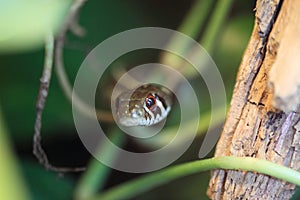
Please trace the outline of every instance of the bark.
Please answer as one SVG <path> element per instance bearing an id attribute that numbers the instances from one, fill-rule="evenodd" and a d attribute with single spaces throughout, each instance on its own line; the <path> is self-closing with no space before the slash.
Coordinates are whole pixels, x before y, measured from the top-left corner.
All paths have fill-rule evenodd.
<path id="1" fill-rule="evenodd" d="M 300 111 L 299 107 L 300 83 L 300 1 L 294 0 L 258 0 L 256 6 L 256 16 L 254 28 L 247 48 L 240 66 L 230 107 L 221 137 L 216 148 L 215 157 L 231 155 L 254 157 L 268 160 L 300 171 Z M 250 172 L 227 170 L 214 170 L 212 174 L 207 194 L 212 199 L 290 199 L 295 191 L 296 186 L 261 174 Z"/>

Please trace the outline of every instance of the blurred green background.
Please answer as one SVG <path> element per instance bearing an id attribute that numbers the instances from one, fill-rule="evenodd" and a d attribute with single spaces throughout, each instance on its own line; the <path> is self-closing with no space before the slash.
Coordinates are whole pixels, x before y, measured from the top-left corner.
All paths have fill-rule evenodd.
<path id="1" fill-rule="evenodd" d="M 59 200 L 72 199 L 73 193 L 82 173 L 68 173 L 62 175 L 45 170 L 32 155 L 32 140 L 35 116 L 35 105 L 44 58 L 44 49 L 40 41 L 26 49 L 22 46 L 11 49 L 8 44 L 0 42 L 1 47 L 0 58 L 0 104 L 10 144 L 16 154 L 18 166 L 31 199 L 54 199 Z M 85 37 L 79 38 L 71 34 L 67 35 L 64 54 L 66 68 L 69 78 L 74 81 L 77 71 L 87 53 L 100 42 L 113 35 L 129 29 L 148 26 L 161 27 L 177 30 L 183 19 L 196 2 L 191 0 L 175 2 L 169 0 L 161 1 L 155 0 L 139 1 L 135 0 L 129 1 L 103 1 L 89 0 L 80 11 L 79 23 L 87 30 Z M 54 72 L 43 117 L 42 133 L 43 137 L 43 145 L 53 165 L 74 166 L 87 165 L 90 156 L 81 143 L 74 127 L 70 103 L 66 99 L 58 83 L 56 76 Z M 237 71 L 245 48 L 250 37 L 254 20 L 254 1 L 234 1 L 228 15 L 216 40 L 212 56 L 222 74 L 225 83 L 228 100 L 231 97 Z M 205 193 L 209 178 L 209 172 L 183 178 L 153 190 L 137 197 L 134 199 L 207 199 Z M 124 173 L 112 170 L 105 185 L 105 189 L 142 175 Z M 198 139 L 180 160 L 188 161 L 197 159 L 201 138 Z M 7 29 L 16 26 L 22 27 L 13 31 L 21 32 L 23 24 L 20 16 L 23 12 L 21 8 L 8 13 L 17 19 L 12 19 L 13 26 L 0 26 Z M 59 26 L 68 8 L 64 3 L 63 8 L 50 10 L 50 15 L 55 15 L 54 26 Z M 36 32 L 35 26 L 39 21 L 39 17 L 43 16 L 45 7 L 39 7 L 36 16 L 32 16 L 29 26 Z M 136 144 L 129 141 L 126 145 L 131 146 Z M 3 18 L 3 13 L 1 23 L 8 23 Z M 6 161 L 1 158 L 0 164 Z M 138 146 L 134 148 L 143 148 L 143 146 Z M 50 23 L 51 20 L 42 23 Z M 1 178 L 1 182 L 7 181 Z"/>

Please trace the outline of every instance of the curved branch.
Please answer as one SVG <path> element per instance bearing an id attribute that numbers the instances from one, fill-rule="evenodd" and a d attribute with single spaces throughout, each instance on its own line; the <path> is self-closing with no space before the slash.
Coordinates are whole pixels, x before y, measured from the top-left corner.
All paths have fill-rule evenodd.
<path id="1" fill-rule="evenodd" d="M 41 143 L 41 138 L 42 114 L 43 112 L 48 94 L 49 87 L 52 73 L 53 59 L 54 41 L 54 37 L 52 33 L 47 35 L 46 39 L 45 52 L 45 58 L 42 76 L 40 80 L 40 86 L 37 100 L 36 105 L 36 118 L 34 130 L 35 132 L 33 138 L 33 153 L 41 164 L 48 170 L 50 170 L 58 172 L 71 172 L 82 171 L 86 168 L 70 168 L 58 167 L 51 165 L 44 150 L 43 149 Z"/>
<path id="2" fill-rule="evenodd" d="M 70 102 L 74 101 L 73 102 L 73 105 L 81 112 L 86 115 L 90 117 L 94 117 L 94 110 L 86 104 L 85 104 L 74 92 L 72 97 L 72 87 L 65 71 L 65 69 L 63 59 L 63 50 L 65 35 L 68 29 L 72 26 L 80 8 L 87 1 L 85 0 L 76 0 L 72 6 L 71 5 L 70 11 L 66 19 L 65 23 L 64 23 L 60 32 L 56 38 L 55 53 L 55 61 L 56 73 L 58 77 L 59 83 L 60 84 L 65 95 Z M 106 111 L 96 110 L 97 119 L 100 121 L 108 122 L 112 122 L 113 118 L 111 112 Z"/>

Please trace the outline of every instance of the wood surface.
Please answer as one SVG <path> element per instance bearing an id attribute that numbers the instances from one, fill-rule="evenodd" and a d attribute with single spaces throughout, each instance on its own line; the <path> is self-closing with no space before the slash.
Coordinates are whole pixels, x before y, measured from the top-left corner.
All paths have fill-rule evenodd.
<path id="1" fill-rule="evenodd" d="M 222 133 L 215 152 L 215 157 L 232 155 L 237 156 L 255 157 L 300 170 L 300 111 L 299 107 L 300 87 L 300 1 L 296 0 L 257 0 L 255 14 L 255 25 L 248 45 L 241 62 L 230 107 Z M 207 195 L 214 200 L 220 199 L 224 200 L 239 199 L 274 199 L 282 200 L 291 198 L 297 186 L 261 174 L 250 172 L 226 170 L 216 170 L 212 172 Z"/>

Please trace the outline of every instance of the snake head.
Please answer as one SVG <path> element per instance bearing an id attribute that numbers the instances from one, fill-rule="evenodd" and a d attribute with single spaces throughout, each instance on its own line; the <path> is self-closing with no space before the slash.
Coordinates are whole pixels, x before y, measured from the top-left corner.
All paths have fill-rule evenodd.
<path id="1" fill-rule="evenodd" d="M 167 89 L 161 86 L 150 84 L 145 85 L 141 86 L 136 89 L 122 93 L 116 100 L 117 119 L 120 124 L 124 126 L 150 126 L 158 123 L 165 119 L 169 112 L 171 108 L 171 99 L 172 93 Z"/>

